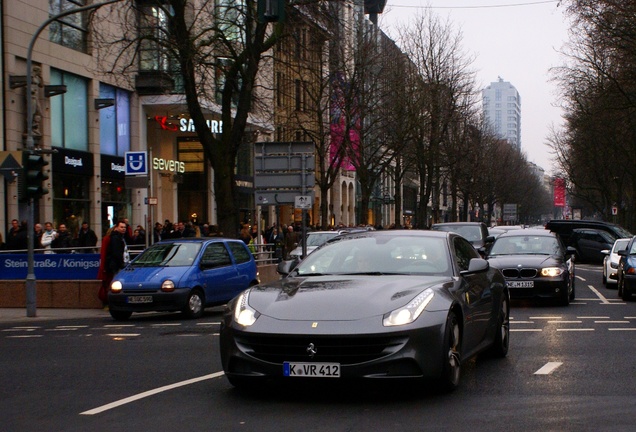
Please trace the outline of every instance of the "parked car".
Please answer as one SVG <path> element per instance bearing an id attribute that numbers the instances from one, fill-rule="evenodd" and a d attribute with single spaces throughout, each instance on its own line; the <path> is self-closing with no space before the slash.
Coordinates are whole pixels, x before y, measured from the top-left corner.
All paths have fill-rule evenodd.
<path id="1" fill-rule="evenodd" d="M 622 239 L 617 239 L 613 244 L 611 249 L 601 251 L 604 255 L 603 264 L 602 283 L 609 287 L 617 284 L 617 270 L 620 257 L 617 251 L 624 249 L 629 242 L 630 238 L 626 238 Z"/>
<path id="2" fill-rule="evenodd" d="M 481 249 L 481 253 L 485 253 L 490 244 L 494 241 L 495 237 L 489 234 L 488 228 L 484 223 L 478 222 L 450 222 L 446 223 L 438 223 L 431 226 L 431 230 L 451 232 L 456 232 L 469 241 L 477 250 Z"/>
<path id="3" fill-rule="evenodd" d="M 306 250 L 308 255 L 318 247 L 326 243 L 335 237 L 342 234 L 354 232 L 362 232 L 372 230 L 374 229 L 371 227 L 356 227 L 352 228 L 347 228 L 329 231 L 311 231 L 306 234 L 306 243 L 307 245 Z M 303 246 L 302 240 L 295 249 L 290 252 L 290 259 L 293 260 L 298 261 L 302 258 Z"/>
<path id="4" fill-rule="evenodd" d="M 184 238 L 158 242 L 148 248 L 116 275 L 111 284 L 108 300 L 110 315 L 117 320 L 126 320 L 135 312 L 162 311 L 181 311 L 190 318 L 196 318 L 201 316 L 205 307 L 224 304 L 245 289 L 258 283 L 256 263 L 252 255 L 243 241 L 239 240 L 219 238 Z"/>
<path id="5" fill-rule="evenodd" d="M 614 238 L 623 238 L 632 237 L 631 233 L 619 225 L 614 224 L 602 221 L 590 220 L 550 220 L 545 226 L 546 229 L 556 233 L 561 239 L 566 246 L 572 246 L 570 239 L 574 229 L 588 228 L 589 229 L 596 229 L 606 231 L 613 235 Z"/>
<path id="6" fill-rule="evenodd" d="M 507 286 L 513 299 L 534 298 L 546 298 L 555 299 L 562 305 L 568 305 L 575 297 L 575 266 L 572 257 L 575 251 L 570 247 L 566 248 L 556 234 L 543 229 L 524 229 L 510 231 L 497 237 L 487 256 L 489 262 L 491 266 L 501 270 L 506 280 Z"/>
<path id="7" fill-rule="evenodd" d="M 612 233 L 603 230 L 586 228 L 573 229 L 570 238 L 570 245 L 576 249 L 575 257 L 577 262 L 594 263 L 601 263 L 604 257 L 603 250 L 611 249 L 616 239 Z"/>
<path id="8" fill-rule="evenodd" d="M 617 269 L 617 282 L 618 296 L 625 301 L 630 300 L 633 294 L 636 293 L 636 236 L 629 239 L 629 241 L 626 247 L 618 251 L 620 257 Z"/>
<path id="9" fill-rule="evenodd" d="M 413 230 L 378 230 L 341 235 L 312 252 L 281 280 L 249 288 L 228 304 L 220 330 L 220 351 L 224 374 L 233 386 L 250 386 L 267 381 L 299 382 L 303 379 L 411 379 L 436 380 L 446 391 L 458 387 L 462 364 L 481 351 L 488 350 L 501 358 L 507 355 L 509 344 L 509 294 L 500 271 L 490 268 L 468 241 L 455 233 Z"/>

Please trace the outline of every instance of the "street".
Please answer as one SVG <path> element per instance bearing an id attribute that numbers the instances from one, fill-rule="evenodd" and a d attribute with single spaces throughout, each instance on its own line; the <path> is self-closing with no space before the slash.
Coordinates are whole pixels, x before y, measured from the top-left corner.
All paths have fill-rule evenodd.
<path id="1" fill-rule="evenodd" d="M 510 354 L 504 360 L 478 357 L 465 364 L 459 390 L 441 395 L 425 389 L 418 393 L 396 386 L 386 387 L 374 384 L 345 387 L 329 380 L 323 387 L 271 389 L 247 394 L 235 390 L 223 376 L 218 349 L 220 309 L 208 310 L 200 320 L 185 320 L 178 314 L 135 315 L 123 325 L 108 318 L 76 319 L 0 324 L 1 406 L 2 430 L 9 431 L 211 430 L 218 431 L 421 431 L 425 430 L 520 431 L 632 431 L 636 420 L 636 367 L 632 359 L 636 357 L 636 300 L 628 303 L 618 299 L 616 291 L 601 285 L 601 265 L 577 265 L 576 300 L 568 307 L 515 301 L 512 305 Z"/>

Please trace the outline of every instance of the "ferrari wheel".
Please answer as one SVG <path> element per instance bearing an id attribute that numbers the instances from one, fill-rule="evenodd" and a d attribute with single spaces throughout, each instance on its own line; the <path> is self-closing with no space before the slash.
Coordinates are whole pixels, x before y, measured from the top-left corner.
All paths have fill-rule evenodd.
<path id="1" fill-rule="evenodd" d="M 190 292 L 185 308 L 183 309 L 183 313 L 189 318 L 193 319 L 201 317 L 203 313 L 203 309 L 204 301 L 202 291 L 195 289 Z"/>
<path id="2" fill-rule="evenodd" d="M 501 303 L 498 319 L 497 329 L 491 349 L 491 353 L 496 357 L 503 358 L 507 356 L 509 345 L 510 322 L 509 313 L 509 305 L 508 298 L 506 295 Z"/>
<path id="3" fill-rule="evenodd" d="M 441 390 L 446 392 L 455 390 L 459 385 L 461 370 L 461 358 L 460 354 L 461 344 L 461 333 L 459 323 L 454 313 L 450 312 L 447 318 L 445 329 L 444 343 L 443 348 L 443 360 L 442 375 L 439 383 Z"/>

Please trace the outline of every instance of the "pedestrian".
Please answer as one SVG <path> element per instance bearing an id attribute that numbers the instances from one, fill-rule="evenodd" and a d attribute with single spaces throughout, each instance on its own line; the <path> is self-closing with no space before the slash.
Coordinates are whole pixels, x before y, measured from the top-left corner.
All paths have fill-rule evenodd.
<path id="1" fill-rule="evenodd" d="M 252 237 L 250 233 L 250 228 L 249 224 L 244 224 L 241 229 L 240 234 L 239 232 L 239 237 L 246 245 L 249 244 Z"/>
<path id="2" fill-rule="evenodd" d="M 45 254 L 50 254 L 54 253 L 52 250 L 52 243 L 55 239 L 57 233 L 53 227 L 53 224 L 50 222 L 46 222 L 44 226 L 44 231 L 41 238 L 41 244 Z"/>
<path id="3" fill-rule="evenodd" d="M 11 251 L 25 251 L 28 247 L 26 225 L 26 220 L 21 223 L 16 219 L 13 219 L 11 223 L 11 228 L 7 231 L 7 235 L 5 241 L 5 249 Z"/>
<path id="4" fill-rule="evenodd" d="M 42 236 L 44 231 L 43 230 L 42 224 L 38 223 L 37 222 L 34 226 L 34 252 L 37 253 L 42 253 L 43 251 L 42 252 L 43 247 L 41 243 Z"/>
<path id="5" fill-rule="evenodd" d="M 290 225 L 287 227 L 287 231 L 284 235 L 284 253 L 285 259 L 289 259 L 290 252 L 296 248 L 298 239 L 295 231 L 293 225 Z"/>
<path id="6" fill-rule="evenodd" d="M 65 223 L 59 223 L 57 231 L 55 238 L 51 244 L 52 249 L 54 249 L 56 253 L 71 253 L 72 242 L 72 238 L 66 227 Z"/>
<path id="7" fill-rule="evenodd" d="M 83 249 L 78 250 L 81 253 L 94 253 L 96 249 L 87 249 L 90 247 L 96 246 L 97 242 L 97 236 L 95 232 L 90 228 L 88 222 L 84 221 L 81 225 L 77 240 L 77 246 Z"/>
<path id="8" fill-rule="evenodd" d="M 100 289 L 99 296 L 105 307 L 108 303 L 108 292 L 111 283 L 115 275 L 126 266 L 129 260 L 129 256 L 127 246 L 125 239 L 127 227 L 125 221 L 121 220 L 116 223 L 102 240 L 102 247 L 100 253 L 100 266 L 98 270 L 98 277 L 102 282 Z"/>
<path id="9" fill-rule="evenodd" d="M 97 279 L 102 280 L 98 294 L 98 298 L 102 301 L 104 307 L 107 307 L 108 303 L 108 292 L 110 284 L 114 275 L 106 268 L 106 261 L 107 253 L 110 243 L 111 234 L 113 230 L 111 226 L 103 237 L 100 250 L 100 262 L 97 275 Z"/>

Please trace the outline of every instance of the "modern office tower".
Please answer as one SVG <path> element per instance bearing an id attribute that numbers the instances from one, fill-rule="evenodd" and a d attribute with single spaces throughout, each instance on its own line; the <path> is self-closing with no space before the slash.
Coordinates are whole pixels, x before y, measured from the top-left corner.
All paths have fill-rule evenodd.
<path id="1" fill-rule="evenodd" d="M 500 76 L 497 81 L 493 82 L 482 91 L 482 98 L 484 118 L 498 136 L 506 140 L 520 151 L 521 145 L 521 99 L 518 91 L 511 83 L 504 81 Z"/>

